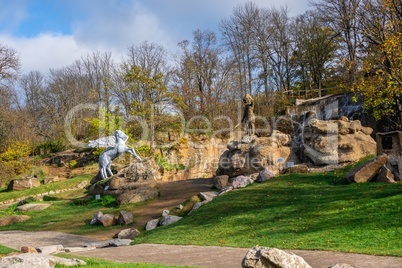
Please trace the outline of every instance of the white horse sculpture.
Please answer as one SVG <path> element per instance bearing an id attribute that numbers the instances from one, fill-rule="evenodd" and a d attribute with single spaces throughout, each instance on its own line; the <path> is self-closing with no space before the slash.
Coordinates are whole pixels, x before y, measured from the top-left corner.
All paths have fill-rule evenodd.
<path id="1" fill-rule="evenodd" d="M 110 136 L 98 139 L 93 141 L 89 141 L 88 146 L 93 148 L 96 147 L 110 147 L 102 153 L 99 157 L 98 163 L 99 165 L 99 169 L 102 179 L 106 179 L 108 177 L 113 175 L 111 168 L 112 161 L 123 153 L 126 152 L 130 153 L 133 156 L 139 161 L 143 161 L 137 154 L 134 149 L 128 148 L 125 144 L 128 138 L 128 137 L 124 132 L 120 130 L 116 130 L 114 133 L 114 137 Z"/>

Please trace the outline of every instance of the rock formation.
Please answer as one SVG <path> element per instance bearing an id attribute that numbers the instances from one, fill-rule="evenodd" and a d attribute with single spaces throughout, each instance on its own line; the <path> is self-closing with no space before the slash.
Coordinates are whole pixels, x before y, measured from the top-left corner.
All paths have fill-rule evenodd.
<path id="1" fill-rule="evenodd" d="M 284 168 L 283 164 L 287 161 L 297 161 L 297 157 L 292 150 L 292 140 L 290 134 L 284 134 L 278 131 L 274 131 L 270 137 L 254 137 L 253 141 L 249 142 L 237 141 L 232 141 L 227 145 L 227 149 L 220 157 L 217 175 L 227 175 L 230 177 L 235 177 L 241 175 L 249 175 L 254 173 L 258 173 L 266 167 L 268 167 L 276 176 Z"/>
<path id="2" fill-rule="evenodd" d="M 248 251 L 242 262 L 242 267 L 245 268 L 272 268 L 270 267 L 283 268 L 297 267 L 300 268 L 311 268 L 311 266 L 301 257 L 292 253 L 288 253 L 284 251 L 274 248 L 255 247 Z"/>
<path id="3" fill-rule="evenodd" d="M 91 181 L 91 185 L 89 188 L 89 193 L 93 195 L 99 194 L 102 195 L 111 195 L 117 197 L 117 202 L 120 204 L 135 203 L 140 202 L 157 197 L 158 193 L 157 189 L 154 187 L 156 183 L 155 178 L 157 171 L 152 164 L 152 159 L 144 162 L 136 162 L 125 168 L 121 169 L 119 173 L 106 180 L 99 180 L 100 178 L 99 174 L 94 177 Z"/>
<path id="4" fill-rule="evenodd" d="M 11 181 L 8 187 L 9 190 L 12 191 L 17 191 L 29 189 L 39 187 L 40 185 L 40 181 L 35 177 L 25 177 L 27 178 L 20 179 L 16 179 Z"/>
<path id="5" fill-rule="evenodd" d="M 375 141 L 370 135 L 373 130 L 368 127 L 363 127 L 359 120 L 350 121 L 345 117 L 340 118 L 342 119 L 326 121 L 315 119 L 307 120 L 301 130 L 298 141 L 300 145 L 302 156 L 316 165 L 323 165 L 344 163 L 351 162 L 355 162 L 369 155 L 375 155 L 377 151 L 377 146 Z"/>

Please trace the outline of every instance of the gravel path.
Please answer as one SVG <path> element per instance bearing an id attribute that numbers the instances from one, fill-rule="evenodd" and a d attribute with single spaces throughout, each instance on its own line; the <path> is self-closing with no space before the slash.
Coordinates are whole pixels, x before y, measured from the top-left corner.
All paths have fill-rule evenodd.
<path id="1" fill-rule="evenodd" d="M 232 268 L 241 267 L 241 262 L 248 249 L 242 248 L 216 247 L 185 246 L 150 244 L 141 244 L 132 246 L 120 247 L 112 247 L 74 253 L 77 257 L 81 256 L 98 258 L 118 262 L 134 262 L 173 265 L 185 265 L 199 267 L 224 268 Z M 302 257 L 314 268 L 326 268 L 337 263 L 347 263 L 357 268 L 402 268 L 402 258 L 345 253 L 336 252 L 316 251 L 292 250 L 292 252 Z M 23 246 L 39 247 L 48 245 L 79 246 L 95 241 L 83 236 L 54 232 L 36 232 L 14 231 L 5 231 L 0 233 L 0 244 L 19 250 Z"/>

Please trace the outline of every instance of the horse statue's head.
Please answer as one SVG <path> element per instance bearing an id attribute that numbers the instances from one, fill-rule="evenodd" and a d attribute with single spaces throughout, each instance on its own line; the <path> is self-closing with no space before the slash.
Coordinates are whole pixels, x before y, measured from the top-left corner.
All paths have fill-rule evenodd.
<path id="1" fill-rule="evenodd" d="M 123 131 L 119 130 L 116 130 L 114 134 L 116 139 L 116 142 L 120 141 L 118 140 L 123 140 L 125 143 L 128 139 L 128 137 Z"/>

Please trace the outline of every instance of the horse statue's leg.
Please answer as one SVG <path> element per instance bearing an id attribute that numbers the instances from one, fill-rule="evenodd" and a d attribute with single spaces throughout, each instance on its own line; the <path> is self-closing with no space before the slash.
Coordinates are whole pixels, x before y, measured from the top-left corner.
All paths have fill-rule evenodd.
<path id="1" fill-rule="evenodd" d="M 108 176 L 107 177 L 106 167 L 102 166 L 101 168 L 100 166 L 100 170 L 99 168 L 102 180 L 106 179 Z"/>
<path id="2" fill-rule="evenodd" d="M 106 173 L 108 174 L 108 178 L 110 176 L 113 176 L 113 172 L 111 170 L 111 163 L 112 165 L 111 161 L 106 167 Z"/>
<path id="3" fill-rule="evenodd" d="M 142 161 L 141 157 L 138 156 L 134 149 L 130 148 L 126 148 L 125 151 L 129 153 L 133 156 L 139 161 Z"/>

